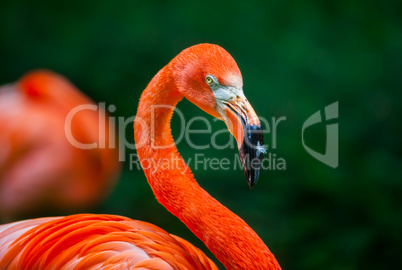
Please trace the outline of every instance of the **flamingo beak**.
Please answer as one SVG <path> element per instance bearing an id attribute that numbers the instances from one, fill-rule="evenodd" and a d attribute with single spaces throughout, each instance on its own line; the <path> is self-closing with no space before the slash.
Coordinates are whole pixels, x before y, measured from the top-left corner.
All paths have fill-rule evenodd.
<path id="1" fill-rule="evenodd" d="M 230 102 L 226 102 L 226 117 L 225 122 L 230 132 L 236 139 L 238 146 L 240 156 L 246 179 L 251 189 L 257 182 L 259 177 L 263 156 L 266 151 L 264 145 L 263 131 L 259 120 L 254 110 L 251 106 L 247 99 L 244 97 L 238 97 L 234 100 Z"/>

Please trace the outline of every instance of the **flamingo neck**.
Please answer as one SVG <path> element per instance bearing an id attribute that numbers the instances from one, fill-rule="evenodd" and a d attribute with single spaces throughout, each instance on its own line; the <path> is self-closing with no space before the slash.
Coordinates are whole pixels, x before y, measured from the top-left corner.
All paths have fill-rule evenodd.
<path id="1" fill-rule="evenodd" d="M 200 187 L 194 178 L 190 170 L 178 152 L 171 134 L 170 121 L 176 105 L 183 97 L 176 88 L 171 78 L 171 71 L 168 65 L 159 72 L 151 81 L 141 96 L 134 126 L 135 140 L 138 156 L 148 181 L 157 200 L 169 211 L 183 222 L 211 251 L 227 269 L 280 269 L 275 258 L 260 238 L 244 221 L 221 204 Z"/>

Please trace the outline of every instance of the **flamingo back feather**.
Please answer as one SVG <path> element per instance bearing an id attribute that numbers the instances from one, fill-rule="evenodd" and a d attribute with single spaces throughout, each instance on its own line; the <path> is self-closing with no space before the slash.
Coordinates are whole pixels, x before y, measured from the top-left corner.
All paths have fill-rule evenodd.
<path id="1" fill-rule="evenodd" d="M 0 226 L 0 269 L 127 269 L 197 269 L 212 270 L 217 268 L 211 260 L 198 249 L 186 241 L 176 236 L 170 234 L 156 226 L 142 221 L 135 221 L 125 217 L 109 215 L 80 214 L 64 217 L 42 218 L 22 221 Z"/>

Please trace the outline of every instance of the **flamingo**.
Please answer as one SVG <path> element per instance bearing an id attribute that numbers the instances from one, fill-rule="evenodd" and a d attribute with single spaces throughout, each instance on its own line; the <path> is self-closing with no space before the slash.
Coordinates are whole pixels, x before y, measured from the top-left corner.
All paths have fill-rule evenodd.
<path id="1" fill-rule="evenodd" d="M 257 183 L 264 147 L 261 125 L 253 109 L 243 93 L 241 73 L 235 61 L 227 51 L 217 45 L 207 44 L 200 44 L 185 49 L 156 74 L 144 91 L 141 96 L 134 125 L 134 134 L 138 155 L 149 183 L 157 200 L 168 210 L 182 221 L 211 251 L 227 269 L 280 269 L 278 262 L 262 240 L 243 220 L 221 204 L 200 187 L 178 152 L 171 135 L 170 122 L 175 105 L 184 97 L 206 112 L 224 121 L 236 139 L 246 178 L 250 187 Z M 81 214 L 72 216 L 35 219 L 3 225 L 0 229 L 0 269 L 11 269 L 218 269 L 201 251 L 181 238 L 170 234 L 151 224 L 118 216 L 108 215 Z M 162 160 L 163 166 L 154 165 Z M 155 128 L 151 129 L 152 123 L 156 123 Z"/>
<path id="2" fill-rule="evenodd" d="M 29 218 L 52 214 L 71 214 L 80 211 L 87 211 L 94 207 L 106 197 L 113 187 L 120 171 L 120 167 L 117 150 L 107 147 L 95 147 L 91 149 L 83 149 L 73 146 L 70 142 L 73 139 L 81 144 L 87 145 L 109 139 L 109 132 L 101 132 L 99 127 L 105 124 L 105 130 L 114 132 L 109 126 L 107 117 L 103 110 L 81 109 L 71 116 L 71 128 L 67 127 L 72 136 L 69 141 L 65 129 L 65 120 L 71 109 L 75 108 L 80 105 L 96 105 L 63 77 L 50 71 L 39 70 L 30 72 L 21 78 L 18 82 L 0 87 L 0 222 L 9 222 L 24 218 Z"/>

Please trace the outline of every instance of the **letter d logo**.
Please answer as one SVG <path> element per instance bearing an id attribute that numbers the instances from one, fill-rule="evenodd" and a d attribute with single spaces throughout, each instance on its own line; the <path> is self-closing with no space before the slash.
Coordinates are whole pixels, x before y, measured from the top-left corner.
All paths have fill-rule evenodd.
<path id="1" fill-rule="evenodd" d="M 304 130 L 308 127 L 321 122 L 321 112 L 317 111 L 306 120 L 302 127 L 302 142 L 304 147 L 308 153 L 318 160 L 329 166 L 333 168 L 338 168 L 338 124 L 327 124 L 326 127 L 326 150 L 325 154 L 318 153 L 307 146 L 304 141 Z M 338 118 L 338 101 L 325 107 L 325 120 L 336 119 Z"/>

